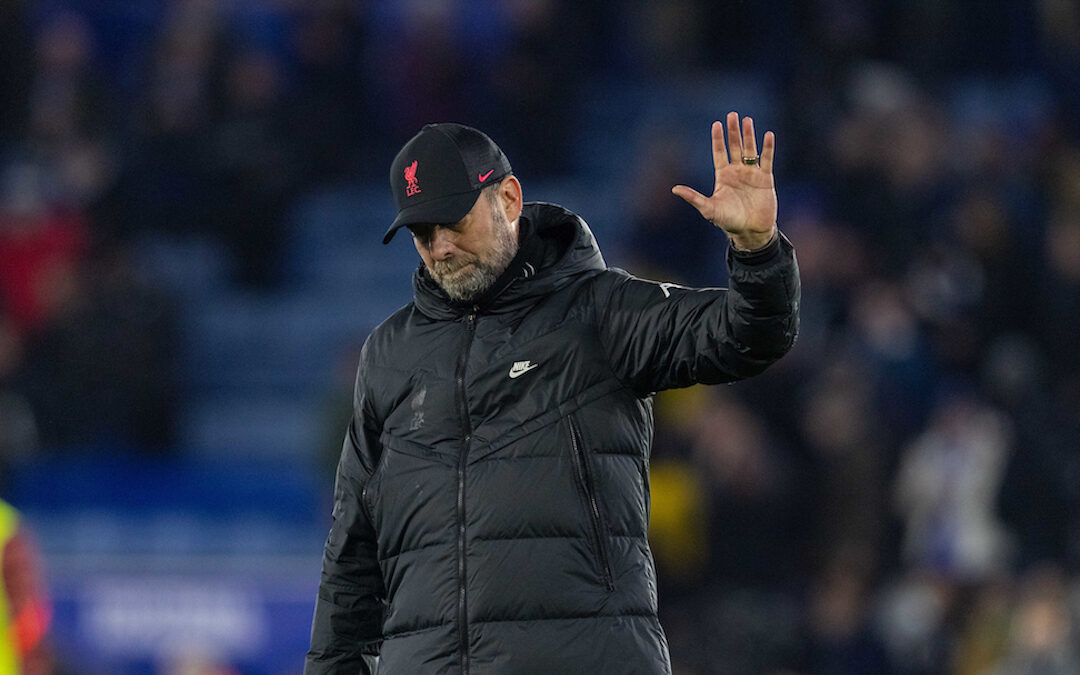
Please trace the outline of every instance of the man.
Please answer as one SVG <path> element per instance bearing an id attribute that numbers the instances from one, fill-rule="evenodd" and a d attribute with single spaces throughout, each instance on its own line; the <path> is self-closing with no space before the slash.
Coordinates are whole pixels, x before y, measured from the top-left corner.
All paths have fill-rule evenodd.
<path id="1" fill-rule="evenodd" d="M 728 234 L 731 289 L 695 289 L 641 280 L 606 265 L 584 220 L 554 204 L 522 202 L 522 188 L 501 150 L 482 132 L 456 124 L 428 125 L 405 145 L 392 163 L 391 184 L 399 212 L 383 241 L 407 226 L 423 262 L 414 273 L 414 300 L 374 330 L 361 351 L 353 411 L 338 469 L 332 527 L 327 542 L 305 673 L 373 673 L 377 655 L 379 675 L 452 674 L 670 674 L 667 644 L 658 620 L 655 575 L 646 535 L 649 503 L 648 462 L 652 431 L 651 394 L 666 388 L 733 381 L 759 373 L 791 348 L 797 332 L 799 279 L 792 246 L 776 229 L 777 202 L 771 171 L 776 140 L 767 132 L 759 162 L 752 121 L 729 114 L 727 148 L 722 123 L 712 125 L 715 189 L 708 198 L 683 185 L 672 189 Z"/>

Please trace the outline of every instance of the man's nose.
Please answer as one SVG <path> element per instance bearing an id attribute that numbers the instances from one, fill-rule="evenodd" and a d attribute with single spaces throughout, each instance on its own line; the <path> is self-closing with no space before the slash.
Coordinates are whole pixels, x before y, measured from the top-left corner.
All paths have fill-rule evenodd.
<path id="1" fill-rule="evenodd" d="M 455 250 L 452 240 L 451 233 L 447 228 L 439 227 L 435 227 L 431 237 L 430 250 L 432 257 L 436 260 L 443 260 L 452 255 Z"/>

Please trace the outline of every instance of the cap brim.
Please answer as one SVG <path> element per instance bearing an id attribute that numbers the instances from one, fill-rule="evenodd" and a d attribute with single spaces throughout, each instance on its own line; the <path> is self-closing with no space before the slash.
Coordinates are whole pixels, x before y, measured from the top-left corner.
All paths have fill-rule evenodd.
<path id="1" fill-rule="evenodd" d="M 470 211 L 479 197 L 481 190 L 475 190 L 470 192 L 461 193 L 413 205 L 401 210 L 383 237 L 383 244 L 389 243 L 398 229 L 405 226 L 423 223 L 438 224 L 445 224 L 456 223 L 463 219 Z"/>

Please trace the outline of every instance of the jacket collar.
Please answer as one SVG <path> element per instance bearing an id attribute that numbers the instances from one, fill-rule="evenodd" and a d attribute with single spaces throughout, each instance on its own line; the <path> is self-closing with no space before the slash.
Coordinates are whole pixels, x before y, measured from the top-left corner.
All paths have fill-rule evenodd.
<path id="1" fill-rule="evenodd" d="M 560 206 L 539 201 L 525 204 L 519 223 L 523 235 L 518 253 L 504 272 L 481 298 L 467 304 L 452 301 L 431 277 L 422 263 L 416 269 L 413 279 L 415 305 L 421 312 L 432 319 L 453 320 L 473 311 L 492 314 L 511 311 L 536 303 L 543 297 L 570 283 L 580 274 L 605 269 L 606 265 L 590 229 L 583 219 Z"/>

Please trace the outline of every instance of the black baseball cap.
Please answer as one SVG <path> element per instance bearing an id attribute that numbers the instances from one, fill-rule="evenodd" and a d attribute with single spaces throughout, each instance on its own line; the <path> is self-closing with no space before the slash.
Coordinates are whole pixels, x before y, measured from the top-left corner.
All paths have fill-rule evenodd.
<path id="1" fill-rule="evenodd" d="M 496 183 L 512 172 L 509 162 L 500 148 L 484 133 L 471 127 L 454 123 L 428 124 L 403 146 L 393 161 L 390 173 L 390 183 L 398 214 L 382 240 L 385 245 L 401 227 L 422 223 L 457 223 L 471 210 L 483 188 Z"/>

